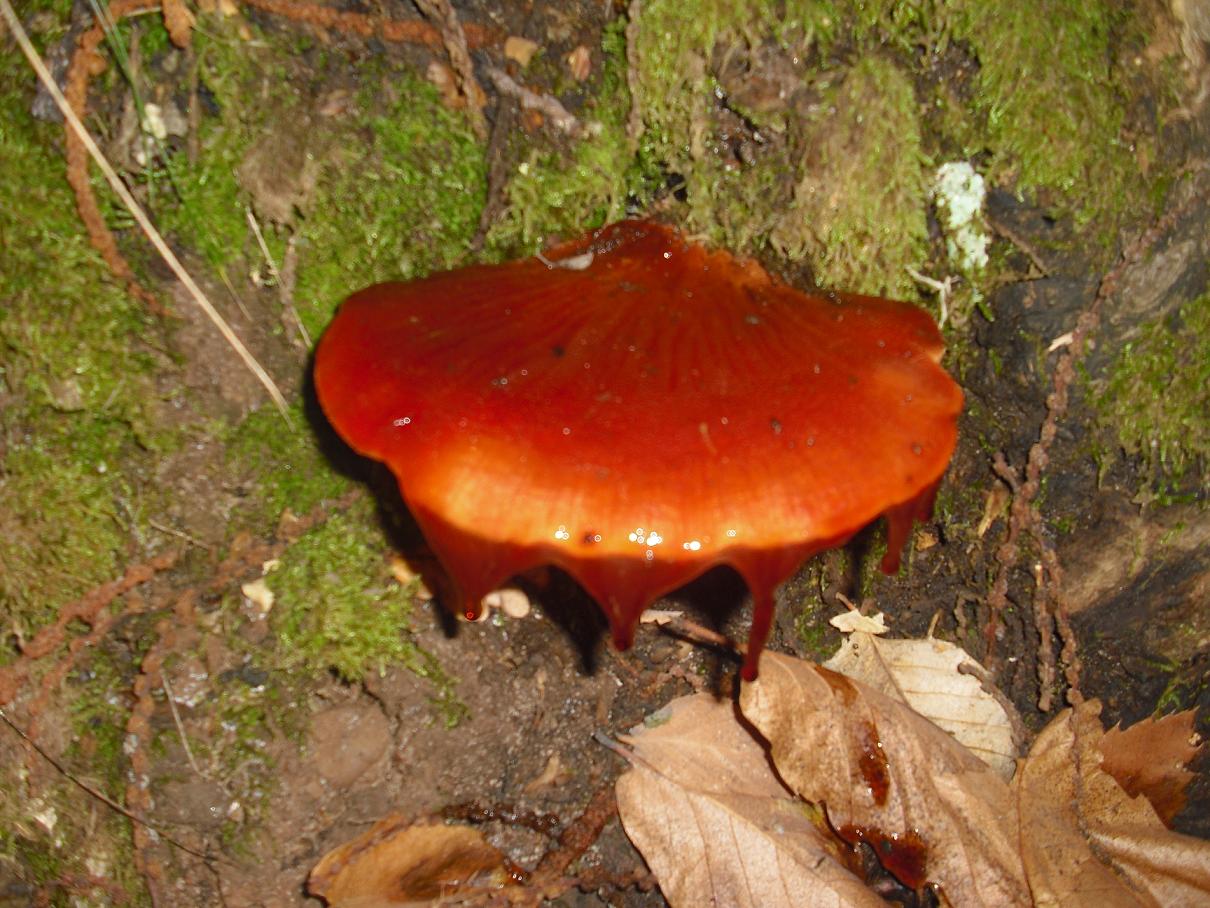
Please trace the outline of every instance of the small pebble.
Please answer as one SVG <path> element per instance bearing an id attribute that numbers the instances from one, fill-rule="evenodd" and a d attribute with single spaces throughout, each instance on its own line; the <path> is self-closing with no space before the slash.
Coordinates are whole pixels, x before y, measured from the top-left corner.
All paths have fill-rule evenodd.
<path id="1" fill-rule="evenodd" d="M 493 608 L 499 610 L 508 617 L 518 619 L 526 617 L 531 612 L 531 604 L 527 595 L 521 590 L 514 588 L 505 588 L 491 592 L 483 598 L 482 603 L 486 611 Z"/>

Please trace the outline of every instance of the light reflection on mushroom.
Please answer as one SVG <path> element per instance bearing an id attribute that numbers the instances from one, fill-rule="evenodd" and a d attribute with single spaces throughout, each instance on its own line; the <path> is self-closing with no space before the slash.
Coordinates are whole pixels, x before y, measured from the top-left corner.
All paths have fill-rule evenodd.
<path id="1" fill-rule="evenodd" d="M 437 274 L 415 282 L 378 284 L 346 300 L 317 349 L 314 380 L 322 407 L 339 434 L 358 452 L 388 464 L 405 500 L 462 599 L 449 606 L 476 615 L 483 596 L 519 572 L 547 563 L 568 571 L 605 610 L 617 647 L 630 645 L 640 613 L 649 603 L 719 564 L 741 574 L 753 596 L 754 612 L 744 676 L 752 679 L 771 622 L 774 589 L 814 553 L 839 545 L 881 514 L 889 519 L 884 570 L 894 572 L 913 521 L 926 519 L 955 444 L 962 392 L 938 364 L 944 346 L 929 314 L 907 304 L 843 293 L 809 294 L 780 283 L 755 263 L 690 242 L 671 227 L 649 221 L 624 221 L 522 261 Z"/>

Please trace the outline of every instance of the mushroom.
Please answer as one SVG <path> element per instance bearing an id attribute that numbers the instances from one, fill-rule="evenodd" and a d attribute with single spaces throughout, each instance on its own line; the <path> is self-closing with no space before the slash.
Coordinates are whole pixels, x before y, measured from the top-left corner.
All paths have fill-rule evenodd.
<path id="1" fill-rule="evenodd" d="M 742 675 L 751 680 L 771 624 L 774 589 L 814 553 L 840 545 L 881 514 L 889 520 L 883 570 L 893 574 L 914 521 L 928 519 L 938 484 L 954 449 L 962 392 L 938 363 L 944 346 L 932 317 L 912 305 L 850 293 L 802 293 L 768 274 L 759 264 L 693 242 L 661 222 L 628 220 L 614 224 L 525 260 L 464 268 L 415 281 L 374 285 L 349 296 L 326 331 L 315 356 L 315 384 L 321 407 L 350 447 L 390 466 L 405 501 L 461 598 L 450 606 L 476 618 L 483 596 L 514 575 L 547 563 L 563 568 L 598 602 L 608 617 L 615 646 L 627 648 L 644 607 L 717 565 L 729 565 L 745 580 L 753 599 L 753 621 Z"/>

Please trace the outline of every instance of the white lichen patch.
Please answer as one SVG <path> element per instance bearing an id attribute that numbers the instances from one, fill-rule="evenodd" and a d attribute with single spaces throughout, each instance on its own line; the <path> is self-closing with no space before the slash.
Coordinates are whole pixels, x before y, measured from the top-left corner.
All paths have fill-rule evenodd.
<path id="1" fill-rule="evenodd" d="M 990 239 L 984 228 L 982 211 L 986 195 L 985 179 L 966 161 L 957 161 L 944 163 L 937 169 L 932 192 L 942 227 L 946 237 L 947 251 L 950 258 L 966 274 L 978 270 L 987 265 Z"/>

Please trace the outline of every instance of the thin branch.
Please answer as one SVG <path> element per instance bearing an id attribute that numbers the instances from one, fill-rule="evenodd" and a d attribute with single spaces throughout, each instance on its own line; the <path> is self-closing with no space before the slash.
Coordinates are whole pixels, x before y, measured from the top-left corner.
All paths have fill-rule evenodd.
<path id="1" fill-rule="evenodd" d="M 987 222 L 994 232 L 1007 240 L 1024 254 L 1038 271 L 1042 277 L 1048 277 L 1051 273 L 1051 269 L 1033 247 L 1016 232 L 1007 226 L 991 217 L 986 217 Z"/>
<path id="2" fill-rule="evenodd" d="M 149 829 L 174 846 L 205 861 L 222 860 L 215 856 L 197 850 L 179 841 L 154 824 L 120 804 L 99 790 L 92 787 L 74 775 L 20 728 L 1 708 L 0 719 L 5 724 L 57 771 L 69 781 L 89 795 L 133 822 Z M 7 0 L 0 0 L 0 4 L 7 5 Z"/>
<path id="3" fill-rule="evenodd" d="M 292 297 L 292 289 L 287 287 L 282 274 L 279 270 L 267 244 L 258 222 L 251 208 L 246 208 L 246 216 L 260 250 L 275 281 L 284 307 L 295 324 L 297 330 L 307 349 L 313 346 L 311 338 L 294 305 Z"/>
<path id="4" fill-rule="evenodd" d="M 516 98 L 524 109 L 535 109 L 551 120 L 553 124 L 570 135 L 575 136 L 580 132 L 581 126 L 580 121 L 572 114 L 554 96 L 537 93 L 519 84 L 505 72 L 493 66 L 489 66 L 484 69 L 500 94 Z"/>
<path id="5" fill-rule="evenodd" d="M 475 75 L 469 52 L 466 34 L 450 0 L 414 0 L 420 11 L 435 24 L 441 34 L 443 42 L 457 81 L 459 90 L 466 102 L 468 115 L 476 135 L 482 140 L 487 141 L 489 134 L 483 110 L 486 101 L 486 97 Z"/>
<path id="6" fill-rule="evenodd" d="M 196 774 L 203 778 L 208 778 L 198 765 L 191 749 L 175 700 L 167 675 L 161 674 L 160 681 L 163 689 L 185 754 L 188 762 Z"/>
<path id="7" fill-rule="evenodd" d="M 942 280 L 935 279 L 920 272 L 908 266 L 907 272 L 917 282 L 932 289 L 938 294 L 940 311 L 938 322 L 940 327 L 944 327 L 948 318 L 948 305 L 949 297 L 953 290 L 954 283 L 959 279 L 954 276 L 948 276 Z"/>

